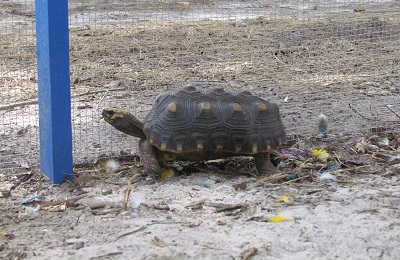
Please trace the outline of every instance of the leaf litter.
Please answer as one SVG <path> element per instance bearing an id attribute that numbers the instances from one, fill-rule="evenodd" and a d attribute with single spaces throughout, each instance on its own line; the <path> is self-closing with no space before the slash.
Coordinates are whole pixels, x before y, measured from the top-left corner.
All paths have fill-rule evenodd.
<path id="1" fill-rule="evenodd" d="M 357 186 L 366 182 L 371 186 L 381 187 L 383 178 L 392 183 L 393 190 L 389 188 L 384 191 L 392 200 L 391 205 L 399 206 L 394 198 L 400 195 L 398 175 L 400 171 L 399 136 L 396 132 L 378 136 L 372 135 L 345 143 L 326 142 L 322 136 L 299 145 L 281 148 L 273 156 L 273 161 L 280 172 L 264 177 L 255 177 L 254 161 L 248 157 L 229 158 L 210 162 L 176 162 L 166 167 L 175 173 L 157 183 L 149 179 L 141 169 L 140 164 L 133 164 L 122 159 L 111 163 L 119 168 L 112 167 L 102 159 L 93 167 L 76 167 L 73 181 L 65 183 L 59 187 L 49 186 L 46 180 L 36 171 L 8 193 L 2 193 L 9 202 L 3 205 L 0 226 L 2 234 L 9 235 L 16 240 L 20 239 L 21 234 L 11 227 L 28 225 L 30 221 L 51 218 L 55 214 L 66 215 L 77 214 L 86 218 L 118 219 L 126 221 L 134 216 L 141 217 L 136 224 L 137 228 L 113 237 L 117 241 L 124 241 L 128 237 L 145 232 L 150 229 L 153 236 L 147 241 L 160 248 L 169 248 L 175 245 L 174 235 L 150 227 L 154 226 L 179 226 L 182 231 L 186 228 L 208 230 L 213 219 L 217 216 L 216 225 L 222 227 L 241 225 L 245 223 L 264 223 L 279 224 L 276 229 L 282 229 L 283 225 L 297 225 L 307 218 L 299 208 L 319 207 L 332 200 L 336 191 Z M 243 251 L 222 247 L 218 250 L 247 259 L 256 255 L 265 256 L 264 245 L 258 244 Z M 203 248 L 214 248 L 204 240 L 200 240 Z M 83 248 L 94 246 L 89 241 L 79 246 Z M 140 197 L 142 201 L 133 207 L 134 199 Z M 367 214 L 368 209 L 359 210 L 357 214 Z M 353 197 L 348 203 L 356 203 L 358 197 Z M 22 191 L 27 185 L 31 187 L 27 193 Z M 44 255 L 48 254 L 40 250 L 35 250 Z M 20 202 L 11 204 L 11 199 Z M 54 246 L 64 250 L 64 246 Z M 384 209 L 372 209 L 379 212 Z M 19 248 L 15 245 L 8 248 Z"/>

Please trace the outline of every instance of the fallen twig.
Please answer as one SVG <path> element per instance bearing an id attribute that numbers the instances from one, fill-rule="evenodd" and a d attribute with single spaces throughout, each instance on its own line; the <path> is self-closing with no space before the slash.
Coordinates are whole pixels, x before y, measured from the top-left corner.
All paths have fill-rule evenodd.
<path id="1" fill-rule="evenodd" d="M 325 191 L 325 189 L 317 189 L 315 190 L 309 191 L 305 194 L 309 195 L 323 191 Z"/>
<path id="2" fill-rule="evenodd" d="M 155 209 L 160 210 L 164 210 L 169 211 L 170 209 L 171 208 L 167 205 L 153 205 L 152 207 Z"/>
<path id="3" fill-rule="evenodd" d="M 42 207 L 46 207 L 58 205 L 68 202 L 79 200 L 87 196 L 88 195 L 82 195 L 80 196 L 71 198 L 57 201 L 48 203 L 42 205 Z"/>
<path id="4" fill-rule="evenodd" d="M 282 183 L 283 184 L 291 184 L 300 180 L 307 178 L 312 178 L 312 177 L 311 175 L 308 175 L 304 176 L 293 179 L 290 180 Z"/>
<path id="5" fill-rule="evenodd" d="M 123 252 L 122 251 L 118 251 L 116 252 L 112 252 L 105 254 L 94 257 L 88 258 L 91 259 L 103 259 L 107 257 L 118 255 L 123 254 Z"/>
<path id="6" fill-rule="evenodd" d="M 351 104 L 348 104 L 350 108 L 351 108 L 353 112 L 357 114 L 362 118 L 368 120 L 376 120 L 376 118 L 372 119 L 364 116 L 357 111 Z"/>
<path id="7" fill-rule="evenodd" d="M 320 188 L 324 186 L 312 184 L 302 183 L 291 183 L 291 185 L 299 186 L 308 187 Z M 280 184 L 276 184 L 276 186 L 282 185 Z"/>
<path id="8" fill-rule="evenodd" d="M 288 171 L 275 174 L 274 174 L 270 176 L 263 177 L 257 181 L 258 184 L 268 182 L 274 182 L 287 178 L 287 175 L 290 174 L 294 174 L 299 172 L 302 170 L 299 168 L 295 168 L 297 169 L 290 170 Z"/>
<path id="9" fill-rule="evenodd" d="M 188 205 L 184 207 L 186 208 L 195 208 L 204 204 L 208 199 L 209 198 L 205 198 L 203 199 L 202 199 L 193 203 L 192 203 Z"/>
<path id="10" fill-rule="evenodd" d="M 131 177 L 128 182 L 127 187 L 125 191 L 124 197 L 123 204 L 124 209 L 128 208 L 127 207 L 128 202 L 130 193 L 131 191 L 131 186 L 133 182 L 136 178 L 140 177 L 142 175 L 139 173 L 137 173 Z"/>
<path id="11" fill-rule="evenodd" d="M 206 205 L 208 206 L 218 208 L 215 212 L 215 213 L 219 213 L 227 211 L 231 211 L 239 209 L 246 207 L 247 207 L 247 204 L 230 204 L 214 203 L 210 203 Z"/>
<path id="12" fill-rule="evenodd" d="M 399 115 L 388 106 L 390 105 L 386 105 L 386 108 L 396 116 L 399 118 L 400 118 L 400 115 Z"/>
<path id="13" fill-rule="evenodd" d="M 147 226 L 148 225 L 143 225 L 138 228 L 132 231 L 127 232 L 116 237 L 115 241 L 119 240 L 121 238 L 135 233 L 145 229 Z"/>

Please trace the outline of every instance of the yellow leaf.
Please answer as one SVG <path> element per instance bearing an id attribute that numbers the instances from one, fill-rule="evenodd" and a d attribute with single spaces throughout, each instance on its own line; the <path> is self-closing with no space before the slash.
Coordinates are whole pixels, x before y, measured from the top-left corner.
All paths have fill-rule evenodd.
<path id="1" fill-rule="evenodd" d="M 329 154 L 326 150 L 322 149 L 318 150 L 317 149 L 313 149 L 312 148 L 311 153 L 314 158 L 315 156 L 317 160 L 321 162 L 327 162 L 328 156 L 329 158 Z"/>
<path id="2" fill-rule="evenodd" d="M 288 202 L 292 201 L 293 197 L 294 196 L 290 194 L 286 194 L 281 196 L 276 200 L 279 202 Z"/>
<path id="3" fill-rule="evenodd" d="M 174 176 L 174 171 L 170 169 L 166 168 L 165 167 L 162 171 L 161 178 L 164 179 L 170 178 Z"/>
<path id="4" fill-rule="evenodd" d="M 277 215 L 278 216 L 271 217 L 269 220 L 269 222 L 275 223 L 284 222 L 288 222 L 293 221 L 293 219 L 289 217 L 285 216 Z"/>

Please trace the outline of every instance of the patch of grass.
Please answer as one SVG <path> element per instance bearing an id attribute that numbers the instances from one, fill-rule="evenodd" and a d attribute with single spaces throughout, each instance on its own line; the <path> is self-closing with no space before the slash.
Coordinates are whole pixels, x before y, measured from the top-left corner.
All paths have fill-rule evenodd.
<path id="1" fill-rule="evenodd" d="M 81 12 L 86 11 L 91 9 L 91 6 L 89 5 L 81 5 L 83 6 L 78 6 L 74 8 L 70 11 L 74 11 Z"/>
<path id="2" fill-rule="evenodd" d="M 104 4 L 102 5 L 101 5 L 97 8 L 103 10 L 111 9 L 112 7 L 112 6 Z"/>

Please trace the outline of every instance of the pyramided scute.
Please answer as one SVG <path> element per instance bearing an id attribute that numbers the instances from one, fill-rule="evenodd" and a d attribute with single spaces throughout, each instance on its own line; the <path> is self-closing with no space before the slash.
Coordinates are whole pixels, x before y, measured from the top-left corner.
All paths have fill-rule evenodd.
<path id="1" fill-rule="evenodd" d="M 257 144 L 253 144 L 252 149 L 252 154 L 254 154 L 258 153 L 258 148 Z"/>
<path id="2" fill-rule="evenodd" d="M 183 148 L 182 144 L 178 144 L 176 150 L 177 153 L 182 153 L 183 152 Z"/>
<path id="3" fill-rule="evenodd" d="M 200 103 L 200 106 L 202 110 L 210 110 L 211 109 L 211 105 L 210 102 L 204 102 Z"/>
<path id="4" fill-rule="evenodd" d="M 260 112 L 264 112 L 267 111 L 267 105 L 263 103 L 260 103 L 259 106 L 259 110 Z"/>
<path id="5" fill-rule="evenodd" d="M 199 151 L 203 151 L 204 147 L 204 145 L 200 143 L 198 145 L 197 143 L 196 150 Z"/>
<path id="6" fill-rule="evenodd" d="M 235 149 L 235 153 L 240 153 L 242 151 L 242 147 L 240 146 L 236 146 Z"/>
<path id="7" fill-rule="evenodd" d="M 234 111 L 240 112 L 241 110 L 242 112 L 242 109 L 241 105 L 237 103 L 233 103 Z"/>
<path id="8" fill-rule="evenodd" d="M 161 150 L 165 151 L 167 148 L 167 143 L 162 143 L 160 146 L 160 150 Z"/>
<path id="9" fill-rule="evenodd" d="M 175 113 L 177 111 L 177 107 L 175 102 L 171 102 L 170 104 L 169 102 L 168 109 L 169 111 L 173 113 Z"/>

